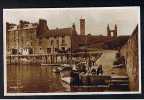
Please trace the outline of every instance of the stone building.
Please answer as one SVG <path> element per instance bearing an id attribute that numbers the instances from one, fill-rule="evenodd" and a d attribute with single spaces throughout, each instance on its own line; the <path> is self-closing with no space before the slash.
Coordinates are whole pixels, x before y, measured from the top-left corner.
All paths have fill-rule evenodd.
<path id="1" fill-rule="evenodd" d="M 8 23 L 6 25 L 7 30 L 6 33 L 6 42 L 7 54 L 32 54 L 34 50 L 34 49 L 37 45 L 37 41 L 38 43 L 36 36 L 36 32 L 37 24 L 35 23 L 30 23 L 26 21 L 22 21 L 22 19 L 19 23 L 19 25 L 12 24 Z"/>
<path id="2" fill-rule="evenodd" d="M 6 30 L 7 37 L 6 35 L 7 41 L 7 54 L 31 54 L 48 54 L 63 53 L 78 52 L 82 52 L 87 50 L 100 48 L 101 50 L 105 45 L 106 43 L 111 41 L 114 39 L 118 38 L 117 33 L 117 25 L 115 25 L 115 29 L 113 30 L 110 29 L 108 24 L 107 31 L 107 36 L 99 35 L 92 35 L 90 34 L 86 35 L 85 32 L 85 19 L 81 18 L 80 21 L 80 33 L 78 34 L 76 30 L 75 24 L 74 24 L 71 26 L 65 28 L 61 28 L 49 29 L 47 21 L 43 19 L 39 19 L 39 22 L 37 23 L 32 23 L 25 21 L 23 21 L 21 20 L 18 25 L 8 23 L 6 24 L 7 28 Z M 110 34 L 113 33 L 113 36 Z"/>
<path id="3" fill-rule="evenodd" d="M 138 56 L 138 25 L 137 25 L 132 34 L 129 38 L 126 44 L 121 47 L 120 52 L 121 55 L 124 56 L 126 65 L 127 72 L 129 77 L 129 80 L 130 90 L 134 91 L 138 91 L 139 87 L 139 68 L 138 59 L 139 61 Z"/>
<path id="4" fill-rule="evenodd" d="M 7 42 L 6 40 L 7 46 L 7 54 L 20 54 L 24 55 L 31 54 L 46 54 L 53 53 L 66 52 L 67 53 L 71 51 L 71 40 L 72 35 L 73 35 L 77 34 L 74 23 L 71 27 L 65 28 L 63 28 L 49 29 L 47 25 L 47 21 L 43 19 L 41 19 L 40 18 L 39 23 L 32 23 L 25 21 L 20 21 L 18 25 L 7 23 L 6 26 L 7 30 L 6 32 L 6 36 Z"/>
<path id="5" fill-rule="evenodd" d="M 73 35 L 77 34 L 74 23 L 71 27 L 63 28 L 49 29 L 47 25 L 48 24 L 46 24 L 43 26 L 42 27 L 40 23 L 41 23 L 40 21 L 37 29 L 37 37 L 39 40 L 39 44 L 37 45 L 40 45 L 44 53 L 49 53 L 47 54 L 52 53 L 50 54 L 59 53 L 63 53 L 61 52 L 65 53 L 63 52 L 67 53 L 71 52 L 71 48 L 72 40 L 71 42 L 72 35 Z M 46 23 L 46 22 L 45 20 L 44 23 Z"/>

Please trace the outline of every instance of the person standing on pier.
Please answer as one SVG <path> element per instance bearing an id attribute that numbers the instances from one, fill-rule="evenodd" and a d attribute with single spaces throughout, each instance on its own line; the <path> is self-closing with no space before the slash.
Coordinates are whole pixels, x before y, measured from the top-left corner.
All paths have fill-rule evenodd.
<path id="1" fill-rule="evenodd" d="M 97 71 L 97 75 L 101 75 L 99 74 L 103 75 L 103 70 L 102 65 L 99 65 Z"/>
<path id="2" fill-rule="evenodd" d="M 91 70 L 92 65 L 92 61 L 89 57 L 88 64 L 88 72 L 92 71 Z"/>

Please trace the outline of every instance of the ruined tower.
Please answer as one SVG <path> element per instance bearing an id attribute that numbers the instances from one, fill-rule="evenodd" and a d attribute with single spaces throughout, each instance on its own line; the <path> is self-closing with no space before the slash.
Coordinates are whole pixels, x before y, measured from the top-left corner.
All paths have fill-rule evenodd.
<path id="1" fill-rule="evenodd" d="M 110 37 L 111 37 L 111 31 L 110 33 L 109 23 L 107 26 L 107 36 Z"/>
<path id="2" fill-rule="evenodd" d="M 85 19 L 81 18 L 80 19 L 80 35 L 85 35 Z"/>
<path id="3" fill-rule="evenodd" d="M 72 26 L 73 30 L 76 30 L 75 23 L 73 23 Z"/>
<path id="4" fill-rule="evenodd" d="M 113 33 L 113 37 L 117 37 L 117 25 L 115 23 L 115 26 L 113 30 L 110 29 L 109 24 L 107 26 L 107 35 L 108 37 L 112 37 L 111 33 Z"/>
<path id="5" fill-rule="evenodd" d="M 113 37 L 117 37 L 117 25 L 115 23 L 115 31 L 113 33 Z"/>
<path id="6" fill-rule="evenodd" d="M 37 29 L 37 36 L 38 38 L 42 38 L 44 34 L 46 34 L 49 29 L 47 25 L 47 21 L 43 19 L 39 19 L 39 23 Z"/>

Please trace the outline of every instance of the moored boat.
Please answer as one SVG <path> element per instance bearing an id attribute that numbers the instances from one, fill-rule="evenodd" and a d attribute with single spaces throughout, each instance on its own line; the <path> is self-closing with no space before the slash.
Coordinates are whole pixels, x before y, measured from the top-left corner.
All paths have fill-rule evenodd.
<path id="1" fill-rule="evenodd" d="M 70 91 L 71 89 L 70 88 L 71 80 L 72 76 L 71 78 L 72 67 L 70 65 L 66 64 L 62 65 L 61 66 L 60 75 L 62 82 L 63 87 L 66 88 L 66 91 Z"/>
<path id="2" fill-rule="evenodd" d="M 72 69 L 74 68 L 70 65 L 66 65 L 68 66 L 63 66 L 62 70 L 60 72 L 62 83 L 62 84 L 66 89 L 66 91 L 72 91 L 73 86 L 74 87 L 89 88 L 104 88 L 108 89 L 113 88 L 116 86 L 119 87 L 123 87 L 127 89 L 128 85 L 128 77 L 126 76 L 117 76 L 113 75 L 115 76 L 107 75 L 104 74 L 100 75 L 94 74 L 89 71 L 85 72 L 82 72 L 76 69 Z"/>

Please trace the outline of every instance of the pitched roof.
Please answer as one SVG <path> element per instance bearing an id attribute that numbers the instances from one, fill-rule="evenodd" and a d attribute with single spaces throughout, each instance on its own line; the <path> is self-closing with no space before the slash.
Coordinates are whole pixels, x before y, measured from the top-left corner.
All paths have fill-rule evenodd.
<path id="1" fill-rule="evenodd" d="M 72 35 L 73 33 L 76 34 L 76 32 L 72 29 L 74 28 L 55 28 L 57 29 L 52 29 L 48 31 L 47 32 L 45 35 L 46 37 L 50 37 L 53 36 L 51 37 L 59 36 Z"/>

